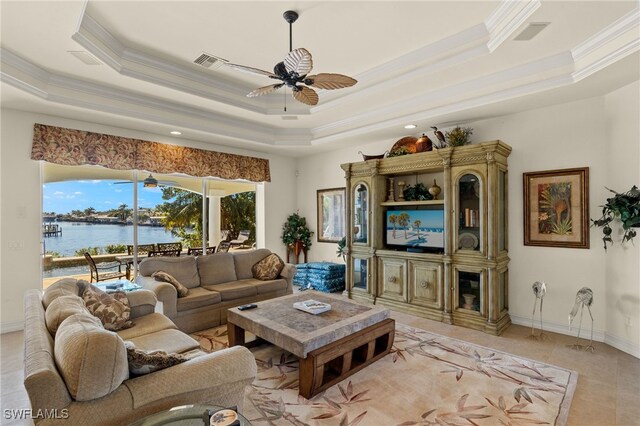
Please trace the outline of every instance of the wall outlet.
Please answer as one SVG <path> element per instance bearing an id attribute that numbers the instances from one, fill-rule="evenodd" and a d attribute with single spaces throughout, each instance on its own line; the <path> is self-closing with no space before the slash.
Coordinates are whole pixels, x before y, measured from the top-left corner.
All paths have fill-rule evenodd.
<path id="1" fill-rule="evenodd" d="M 632 321 L 631 316 L 626 316 L 625 321 L 625 325 L 629 327 L 633 326 L 632 325 Z"/>

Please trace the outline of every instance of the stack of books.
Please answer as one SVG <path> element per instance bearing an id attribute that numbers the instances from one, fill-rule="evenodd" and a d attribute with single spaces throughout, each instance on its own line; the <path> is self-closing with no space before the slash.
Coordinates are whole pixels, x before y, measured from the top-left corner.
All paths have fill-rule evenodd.
<path id="1" fill-rule="evenodd" d="M 313 300 L 307 300 L 305 301 L 293 303 L 294 308 L 313 314 L 319 314 L 331 310 L 331 305 L 326 303 Z"/>

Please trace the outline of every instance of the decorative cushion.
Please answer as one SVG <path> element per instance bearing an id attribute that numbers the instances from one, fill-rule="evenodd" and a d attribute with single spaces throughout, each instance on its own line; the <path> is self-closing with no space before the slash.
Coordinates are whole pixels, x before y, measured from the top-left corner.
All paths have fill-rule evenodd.
<path id="1" fill-rule="evenodd" d="M 201 286 L 211 285 L 229 282 L 237 280 L 235 264 L 234 263 L 234 255 L 230 253 L 219 253 L 211 255 L 197 257 L 197 267 L 201 282 Z"/>
<path id="2" fill-rule="evenodd" d="M 277 254 L 273 253 L 253 265 L 252 269 L 253 277 L 262 280 L 274 280 L 279 276 L 285 265 L 281 258 Z"/>
<path id="3" fill-rule="evenodd" d="M 260 249 L 243 251 L 234 252 L 233 257 L 237 279 L 238 280 L 253 278 L 252 270 L 252 266 L 272 253 L 270 250 L 265 248 Z"/>
<path id="4" fill-rule="evenodd" d="M 135 348 L 134 344 L 128 340 L 125 344 L 130 375 L 137 376 L 151 373 L 187 361 L 187 358 L 178 354 L 168 354 L 163 351 L 146 352 Z"/>
<path id="5" fill-rule="evenodd" d="M 131 311 L 128 300 L 124 292 L 116 292 L 112 294 L 108 294 L 94 286 L 89 284 L 84 286 L 82 297 L 89 312 L 100 320 L 106 330 L 116 331 L 134 326 L 130 319 L 130 315 Z"/>
<path id="6" fill-rule="evenodd" d="M 189 292 L 189 289 L 181 284 L 180 282 L 171 275 L 163 271 L 156 271 L 151 275 L 155 280 L 169 283 L 173 285 L 176 289 L 178 298 L 187 296 Z"/>
<path id="7" fill-rule="evenodd" d="M 45 313 L 45 319 L 47 328 L 52 335 L 55 335 L 60 325 L 65 319 L 74 314 L 90 314 L 85 306 L 83 299 L 75 295 L 74 295 L 56 297 L 49 305 Z"/>
<path id="8" fill-rule="evenodd" d="M 85 313 L 73 315 L 64 320 L 58 329 L 54 343 L 54 355 L 56 364 L 60 373 L 64 380 L 70 394 L 76 401 L 88 401 L 103 397 L 116 389 L 129 375 L 126 350 L 122 339 L 115 333 L 105 330 L 98 319 Z"/>
<path id="9" fill-rule="evenodd" d="M 85 282 L 87 281 L 80 280 L 80 281 L 74 278 L 64 278 L 57 281 L 51 285 L 44 291 L 43 298 L 43 305 L 46 310 L 50 303 L 57 298 L 61 296 L 72 295 L 80 296 L 78 283 Z"/>

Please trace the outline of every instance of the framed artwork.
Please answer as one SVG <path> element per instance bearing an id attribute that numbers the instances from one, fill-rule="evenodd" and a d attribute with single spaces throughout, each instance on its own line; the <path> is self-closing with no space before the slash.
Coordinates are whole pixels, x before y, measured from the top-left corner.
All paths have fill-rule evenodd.
<path id="1" fill-rule="evenodd" d="M 342 188 L 336 188 L 317 190 L 317 238 L 319 242 L 338 242 L 345 236 L 346 222 L 345 214 L 346 192 L 344 187 Z"/>
<path id="2" fill-rule="evenodd" d="M 523 173 L 524 195 L 524 244 L 532 246 L 564 247 L 569 248 L 589 248 L 589 189 L 588 185 L 589 173 L 589 167 L 536 172 Z"/>

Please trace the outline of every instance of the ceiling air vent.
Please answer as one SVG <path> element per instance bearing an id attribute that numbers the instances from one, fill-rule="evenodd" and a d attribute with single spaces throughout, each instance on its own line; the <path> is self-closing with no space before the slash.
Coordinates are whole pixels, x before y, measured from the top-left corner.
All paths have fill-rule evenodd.
<path id="1" fill-rule="evenodd" d="M 200 56 L 196 58 L 193 62 L 198 65 L 211 69 L 216 69 L 222 66 L 223 64 L 228 62 L 228 60 L 208 54 L 203 52 Z"/>
<path id="2" fill-rule="evenodd" d="M 102 62 L 100 61 L 92 55 L 85 51 L 66 51 L 84 63 L 88 65 L 102 65 Z"/>
<path id="3" fill-rule="evenodd" d="M 523 41 L 529 41 L 537 35 L 548 26 L 551 22 L 531 22 L 512 40 Z"/>

